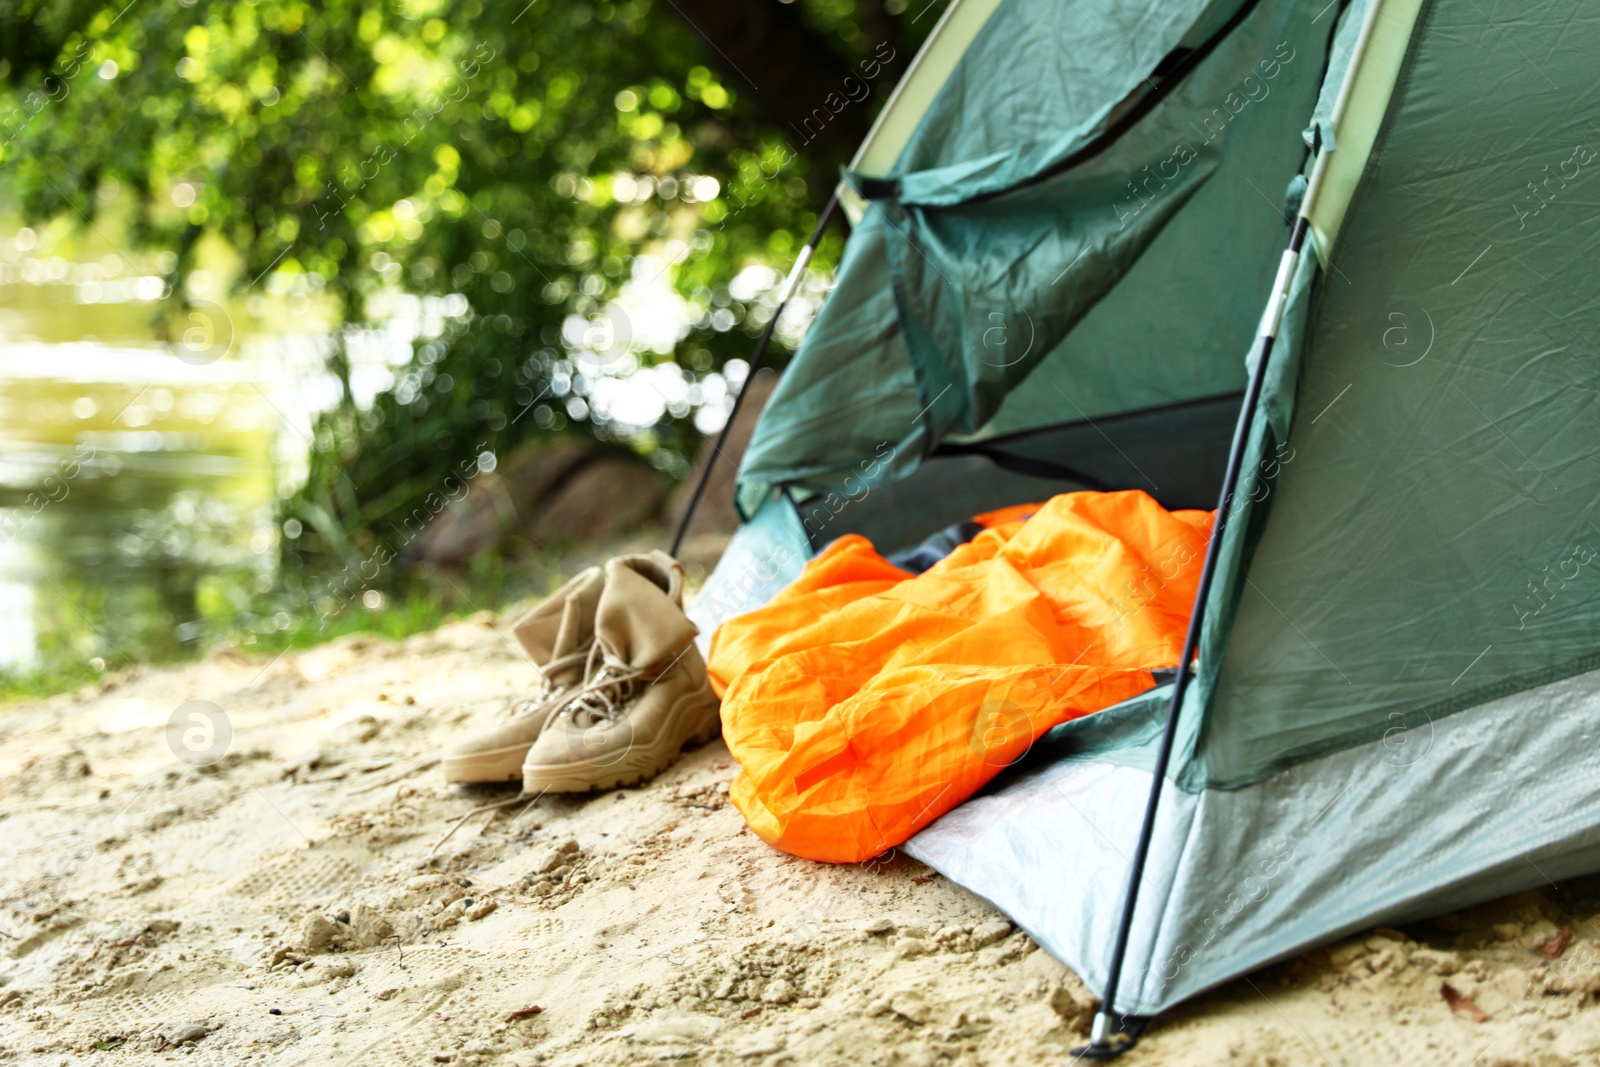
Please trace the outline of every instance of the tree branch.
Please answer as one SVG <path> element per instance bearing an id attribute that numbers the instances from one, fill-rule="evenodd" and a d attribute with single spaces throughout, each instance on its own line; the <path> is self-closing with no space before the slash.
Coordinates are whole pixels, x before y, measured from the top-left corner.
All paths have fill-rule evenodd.
<path id="1" fill-rule="evenodd" d="M 872 109 L 863 97 L 862 86 L 874 94 L 888 91 L 906 59 L 886 46 L 875 59 L 853 63 L 836 50 L 829 39 L 805 24 L 799 5 L 767 0 L 669 0 L 669 7 L 706 41 L 708 62 L 722 73 L 728 84 L 750 100 L 761 119 L 786 131 L 820 163 L 831 168 L 849 157 L 869 130 Z"/>

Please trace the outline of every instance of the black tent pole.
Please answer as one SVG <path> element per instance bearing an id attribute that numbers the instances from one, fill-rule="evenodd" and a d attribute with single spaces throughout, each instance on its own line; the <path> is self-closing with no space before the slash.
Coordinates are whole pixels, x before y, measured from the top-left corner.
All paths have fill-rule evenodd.
<path id="1" fill-rule="evenodd" d="M 1175 742 L 1180 711 L 1187 690 L 1221 546 L 1268 365 L 1287 298 L 1287 290 L 1299 260 L 1310 223 L 1304 214 L 1296 218 L 1288 247 L 1283 256 L 1258 343 L 1258 351 L 1235 430 L 1218 505 L 1186 635 L 1151 782 L 1142 825 L 1133 856 L 1127 889 L 1113 948 L 1102 1005 L 1094 1020 L 1090 1043 L 1074 1051 L 1076 1057 L 1098 1060 L 1117 1057 L 1135 1045 L 1139 1030 L 1115 1012 L 1115 1003 L 1163 786 Z"/>
<path id="2" fill-rule="evenodd" d="M 677 556 L 708 482 L 712 468 L 718 458 L 727 459 L 723 449 L 750 386 L 764 362 L 777 322 L 798 287 L 823 232 L 838 204 L 838 194 L 836 190 L 826 203 L 810 236 L 798 255 L 783 285 L 774 312 L 760 335 L 750 361 L 747 374 L 713 446 L 713 451 L 698 479 L 672 542 L 670 555 Z"/>

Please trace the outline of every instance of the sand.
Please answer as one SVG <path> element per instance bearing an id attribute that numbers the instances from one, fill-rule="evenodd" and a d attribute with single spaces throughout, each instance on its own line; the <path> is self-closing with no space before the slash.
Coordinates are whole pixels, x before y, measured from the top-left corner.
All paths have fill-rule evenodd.
<path id="1" fill-rule="evenodd" d="M 457 815 L 515 790 L 446 787 L 434 759 L 453 738 L 494 719 L 534 681 L 497 618 L 486 614 L 397 644 L 358 636 L 268 662 L 228 653 L 183 668 L 135 670 L 84 692 L 8 707 L 0 719 L 0 1061 L 10 1063 L 371 1064 L 983 1064 L 1062 1063 L 1082 1039 L 1094 1001 L 1078 980 L 985 903 L 905 856 L 838 868 L 780 855 L 753 837 L 726 796 L 735 768 L 720 741 L 698 749 L 649 785 L 577 799 L 548 798 L 472 820 L 430 860 L 429 851 Z M 1375 931 L 1243 978 L 1159 1020 L 1124 1064 L 1453 1065 L 1492 1067 L 1600 1064 L 1600 881 L 1569 882 L 1405 929 Z M 175 757 L 165 728 L 174 710 L 191 699 L 214 704 L 232 731 L 218 762 L 196 767 Z M 1460 997 L 1453 1010 L 1440 989 L 1447 981 Z"/>

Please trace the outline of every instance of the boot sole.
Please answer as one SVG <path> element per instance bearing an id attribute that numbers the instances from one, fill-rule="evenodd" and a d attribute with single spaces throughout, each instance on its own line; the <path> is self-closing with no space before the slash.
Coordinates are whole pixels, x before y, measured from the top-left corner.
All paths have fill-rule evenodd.
<path id="1" fill-rule="evenodd" d="M 707 683 L 703 689 L 683 697 L 673 709 L 672 719 L 656 744 L 633 749 L 615 763 L 601 767 L 581 762 L 573 762 L 545 765 L 523 765 L 522 772 L 524 793 L 581 793 L 634 785 L 654 777 L 675 763 L 687 745 L 703 745 L 720 734 L 720 704 Z M 702 706 L 709 706 L 709 722 L 701 729 L 685 738 L 675 741 L 677 720 L 698 712 Z"/>
<path id="2" fill-rule="evenodd" d="M 532 742 L 526 744 L 468 754 L 453 754 L 444 756 L 441 760 L 445 782 L 449 784 L 487 784 L 516 781 L 522 777 L 524 760 Z"/>

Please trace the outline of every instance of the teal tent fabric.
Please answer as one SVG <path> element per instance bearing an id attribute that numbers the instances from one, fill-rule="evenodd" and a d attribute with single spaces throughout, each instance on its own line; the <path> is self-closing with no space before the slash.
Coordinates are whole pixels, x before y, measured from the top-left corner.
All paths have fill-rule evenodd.
<path id="1" fill-rule="evenodd" d="M 742 464 L 740 503 L 748 514 L 778 484 L 826 494 L 856 472 L 862 454 L 892 446 L 897 475 L 907 475 L 942 441 L 981 439 L 1024 429 L 1214 396 L 1243 387 L 1238 352 L 1249 343 L 1282 241 L 1281 193 L 1305 154 L 1297 136 L 1316 96 L 1329 27 L 1296 17 L 1288 0 L 1205 7 L 1114 5 L 1127 26 L 1155 22 L 1165 33 L 1137 44 L 1139 121 L 1104 140 L 1106 114 L 1129 106 L 1128 61 L 1109 63 L 1099 94 L 1059 91 L 1046 63 L 993 65 L 1023 24 L 1062 29 L 1050 45 L 1068 55 L 1091 49 L 1104 66 L 1104 39 L 1091 46 L 1078 39 L 1096 19 L 1034 18 L 1038 4 L 1002 4 L 908 146 L 899 195 L 874 203 L 851 240 L 834 290 L 777 392 Z M 1007 110 L 1027 97 L 1055 124 L 1100 131 L 1103 142 L 1073 134 L 1045 153 L 1022 127 L 1023 145 L 1004 148 L 986 123 L 953 122 L 950 108 Z M 967 174 L 958 200 L 950 167 L 910 170 L 965 151 L 1006 155 L 1005 170 L 1023 185 L 996 196 L 990 167 Z M 1190 49 L 1186 76 L 1162 83 L 1153 73 L 1174 62 L 1169 48 Z M 937 203 L 920 204 L 915 181 L 935 171 L 943 175 Z M 1086 143 L 1098 145 L 1091 157 L 1059 174 L 1048 167 Z M 1023 57 L 1041 57 L 1040 45 L 1027 45 Z M 1192 329 L 1198 315 L 1209 319 L 1208 330 Z"/>
<path id="2" fill-rule="evenodd" d="M 1600 162 L 1600 136 L 1584 117 L 1600 90 L 1585 79 L 1584 42 L 1600 15 L 1524 30 L 1549 59 L 1536 66 L 1469 6 L 1432 4 L 1329 269 L 1304 260 L 1258 419 L 1206 630 L 1175 773 L 1187 788 L 1247 784 L 1296 761 L 1598 665 L 1600 565 L 1600 420 L 1585 339 L 1597 322 L 1580 280 L 1596 260 L 1596 198 L 1584 180 Z M 781 485 L 801 497 L 911 478 L 940 444 L 980 441 L 1036 425 L 1092 420 L 1242 387 L 1246 352 L 1284 233 L 1275 200 L 1306 159 L 1300 131 L 1329 118 L 1337 90 L 1322 75 L 1344 76 L 1363 5 L 1319 23 L 1294 4 L 1263 0 L 1226 9 L 1163 8 L 1140 58 L 1154 69 L 1168 44 L 1212 32 L 1211 51 L 1136 124 L 1082 164 L 993 196 L 991 167 L 971 169 L 966 200 L 929 206 L 892 198 L 875 203 L 852 238 L 837 288 L 774 397 L 743 466 L 747 509 Z M 954 118 L 963 108 L 1020 106 L 1009 76 L 982 79 L 1033 4 L 1002 5 L 907 149 L 904 177 L 962 150 L 1006 157 L 1013 178 L 1052 160 L 1031 125 L 1009 136 Z M 1118 212 L 1116 191 L 1252 70 L 1256 95 L 1133 220 Z M 1038 96 L 1083 110 L 1062 128 L 1105 129 L 1100 103 L 1129 91 L 1113 78 L 1102 92 Z M 1506 90 L 1465 108 L 1487 65 Z M 941 496 L 930 480 L 916 506 L 935 509 Z M 1126 484 L 1160 493 L 1148 476 Z"/>
<path id="3" fill-rule="evenodd" d="M 1217 415 L 1240 390 L 1284 238 L 1285 187 L 1302 191 L 1319 155 L 1366 162 L 1338 233 L 1300 258 L 1248 441 L 1167 780 L 1151 781 L 1168 686 L 1050 731 L 1018 765 L 908 843 L 907 850 L 1005 910 L 1047 949 L 1102 990 L 1146 796 L 1162 796 L 1116 1006 L 1151 1013 L 1266 963 L 1375 923 L 1408 920 L 1600 867 L 1600 782 L 1589 734 L 1600 708 L 1600 133 L 1592 56 L 1600 53 L 1600 11 L 1550 0 L 1427 0 L 1387 42 L 1403 60 L 1370 157 L 1338 142 L 1334 106 L 1360 66 L 1356 40 L 1385 0 L 1197 4 L 1080 0 L 1081 22 L 1030 0 L 1003 0 L 925 119 L 849 247 L 834 291 L 764 414 L 741 474 L 742 504 L 754 513 L 731 569 L 792 567 L 801 535 L 814 547 L 853 528 L 896 537 L 965 517 L 946 510 L 1016 488 L 1072 487 L 1073 471 L 1160 497 L 1179 468 L 1191 496 L 1208 468 L 1167 461 L 1188 451 L 1225 453 Z M 1185 117 L 1224 114 L 1219 132 L 1122 226 L 1114 187 L 1158 166 Z M 1059 62 L 1074 78 L 1054 79 L 1049 57 L 1088 47 L 1094 22 L 1152 81 L 1130 84 L 1103 52 Z M 990 480 L 978 472 L 993 455 L 1061 465 Z"/>
<path id="4" fill-rule="evenodd" d="M 777 485 L 849 492 L 846 481 L 882 455 L 901 478 L 912 471 L 926 446 L 917 381 L 896 315 L 893 293 L 884 282 L 888 273 L 888 242 L 897 238 L 885 229 L 880 213 L 873 212 L 852 234 L 839 269 L 839 282 L 807 336 L 803 349 L 779 380 L 742 460 L 737 502 L 743 515 L 754 515 Z"/>
<path id="5" fill-rule="evenodd" d="M 1333 114 L 1340 91 L 1345 83 L 1366 12 L 1371 5 L 1371 0 L 1361 0 L 1351 5 L 1339 22 L 1327 60 L 1327 71 L 1314 108 L 1302 136 L 1307 147 L 1337 151 L 1338 145 L 1333 126 Z"/>
<path id="6" fill-rule="evenodd" d="M 1432 3 L 1383 133 L 1293 352 L 1282 354 L 1267 402 L 1274 426 L 1251 457 L 1279 472 L 1243 573 L 1232 584 L 1238 607 L 1202 656 L 1215 691 L 1195 694 L 1206 717 L 1185 782 L 1236 786 L 1326 751 L 1417 729 L 1463 708 L 1600 667 L 1600 374 L 1594 353 L 1600 322 L 1593 277 L 1600 255 L 1600 183 L 1600 133 L 1589 120 L 1600 101 L 1589 58 L 1600 45 L 1600 12 L 1522 19 L 1517 40 L 1500 33 L 1467 3 Z M 1480 93 L 1486 70 L 1496 71 L 1497 92 Z"/>
<path id="7" fill-rule="evenodd" d="M 1162 63 L 1176 49 L 1198 47 L 1241 6 L 1233 0 L 1175 0 L 1154 6 L 1145 0 L 1103 0 L 1088 9 L 1051 0 L 1013 0 L 997 9 L 925 116 L 893 170 L 902 187 L 897 199 L 906 205 L 947 206 L 968 202 L 977 196 L 1011 190 L 1094 141 L 1126 110 L 1160 88 Z M 972 115 L 985 115 L 984 122 L 971 122 Z"/>

